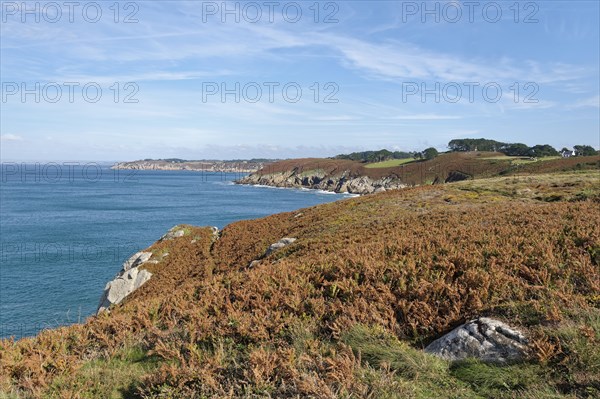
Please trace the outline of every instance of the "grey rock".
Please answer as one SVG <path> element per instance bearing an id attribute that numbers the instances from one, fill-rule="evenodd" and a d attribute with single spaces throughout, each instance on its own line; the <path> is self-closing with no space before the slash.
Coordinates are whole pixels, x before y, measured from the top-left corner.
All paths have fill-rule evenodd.
<path id="1" fill-rule="evenodd" d="M 150 252 L 137 252 L 137 253 L 130 257 L 123 265 L 123 270 L 126 271 L 131 269 L 132 268 L 136 267 L 141 264 L 148 261 L 152 255 L 152 253 Z"/>
<path id="2" fill-rule="evenodd" d="M 286 237 L 273 244 L 271 244 L 265 253 L 263 257 L 265 257 L 269 255 L 275 251 L 289 245 L 297 240 L 296 238 L 290 238 Z"/>
<path id="3" fill-rule="evenodd" d="M 298 239 L 291 237 L 284 237 L 277 242 L 270 245 L 269 247 L 261 257 L 250 262 L 247 268 L 252 268 L 259 264 L 260 260 L 268 256 L 272 253 L 282 248 L 291 244 Z"/>
<path id="4" fill-rule="evenodd" d="M 483 317 L 471 321 L 458 327 L 442 337 L 434 341 L 425 348 L 426 352 L 451 361 L 458 361 L 470 358 L 475 358 L 485 362 L 494 363 L 505 363 L 523 359 L 526 354 L 528 341 L 522 333 L 497 320 Z"/>
<path id="5" fill-rule="evenodd" d="M 129 295 L 140 287 L 151 278 L 152 274 L 146 270 L 138 268 L 143 264 L 150 261 L 152 253 L 148 252 L 138 252 L 124 262 L 121 270 L 112 281 L 108 282 L 103 293 L 98 306 L 97 314 L 107 310 L 112 305 L 120 303 Z"/>
<path id="6" fill-rule="evenodd" d="M 158 240 L 160 241 L 167 240 L 171 240 L 175 238 L 181 237 L 185 235 L 185 231 L 183 227 L 179 226 L 175 226 L 172 228 Z"/>

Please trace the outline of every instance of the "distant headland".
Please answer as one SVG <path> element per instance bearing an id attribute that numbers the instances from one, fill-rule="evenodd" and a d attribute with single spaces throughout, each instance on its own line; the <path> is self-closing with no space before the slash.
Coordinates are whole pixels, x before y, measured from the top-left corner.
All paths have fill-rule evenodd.
<path id="1" fill-rule="evenodd" d="M 263 159 L 237 160 L 187 160 L 176 158 L 169 158 L 167 159 L 148 159 L 125 162 L 119 162 L 114 164 L 110 169 L 141 170 L 183 170 L 205 172 L 247 173 L 253 173 L 263 168 L 275 160 Z"/>

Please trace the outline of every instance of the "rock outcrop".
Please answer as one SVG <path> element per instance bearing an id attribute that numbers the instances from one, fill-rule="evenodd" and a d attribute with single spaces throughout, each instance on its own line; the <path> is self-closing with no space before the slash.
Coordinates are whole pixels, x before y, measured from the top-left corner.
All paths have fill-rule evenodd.
<path id="1" fill-rule="evenodd" d="M 260 259 L 262 259 L 268 256 L 272 253 L 295 242 L 298 239 L 291 237 L 284 237 L 275 243 L 271 244 L 265 252 L 261 257 L 251 262 L 249 265 L 250 268 L 253 267 L 259 263 Z"/>
<path id="2" fill-rule="evenodd" d="M 186 227 L 182 225 L 177 225 L 168 230 L 169 231 L 162 236 L 160 237 L 158 241 L 171 240 L 180 237 L 184 236 L 186 233 Z"/>
<path id="3" fill-rule="evenodd" d="M 327 176 L 321 171 L 316 171 L 306 172 L 298 174 L 295 170 L 284 172 L 265 174 L 259 172 L 251 174 L 237 181 L 238 184 L 263 185 L 277 187 L 304 188 L 317 189 L 339 193 L 362 194 L 368 194 L 407 187 L 407 185 L 402 183 L 398 178 L 389 176 L 378 179 L 373 179 L 367 176 L 354 176 L 346 171 L 334 176 Z"/>
<path id="4" fill-rule="evenodd" d="M 468 322 L 436 340 L 426 347 L 425 351 L 451 361 L 457 361 L 469 358 L 475 358 L 485 362 L 496 363 L 505 363 L 523 359 L 527 350 L 527 340 L 522 333 L 497 320 L 483 317 Z"/>
<path id="5" fill-rule="evenodd" d="M 271 244 L 265 253 L 263 257 L 265 257 L 269 255 L 275 251 L 291 244 L 297 240 L 296 238 L 290 238 L 286 237 L 281 239 L 278 242 Z"/>
<path id="6" fill-rule="evenodd" d="M 129 295 L 136 290 L 151 278 L 152 274 L 146 270 L 138 268 L 142 265 L 150 260 L 152 253 L 148 252 L 138 252 L 131 257 L 124 263 L 120 272 L 116 275 L 114 279 L 107 284 L 98 306 L 97 315 L 108 309 L 111 305 L 118 304 Z"/>
<path id="7" fill-rule="evenodd" d="M 108 309 L 112 305 L 119 304 L 128 296 L 140 287 L 152 277 L 152 273 L 144 269 L 139 268 L 144 264 L 156 264 L 170 254 L 164 251 L 160 256 L 153 257 L 153 253 L 141 251 L 136 253 L 123 263 L 121 270 L 114 279 L 108 282 L 101 297 L 97 310 L 97 315 Z M 173 240 L 188 235 L 190 230 L 190 226 L 182 225 L 177 225 L 169 229 L 157 242 Z M 213 241 L 218 240 L 220 233 L 218 227 L 210 227 Z"/>

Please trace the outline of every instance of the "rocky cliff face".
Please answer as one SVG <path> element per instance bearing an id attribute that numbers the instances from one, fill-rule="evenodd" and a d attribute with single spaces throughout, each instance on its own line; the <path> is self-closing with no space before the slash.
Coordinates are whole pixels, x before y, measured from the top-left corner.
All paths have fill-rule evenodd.
<path id="1" fill-rule="evenodd" d="M 239 184 L 264 185 L 278 187 L 303 188 L 317 189 L 339 193 L 362 194 L 368 194 L 380 192 L 392 189 L 397 189 L 407 187 L 399 179 L 392 177 L 386 177 L 379 179 L 373 179 L 367 176 L 352 176 L 346 171 L 338 175 L 333 176 L 329 176 L 324 173 L 319 171 L 299 173 L 293 170 L 284 172 L 265 174 L 258 172 L 249 175 L 235 182 Z"/>
<path id="2" fill-rule="evenodd" d="M 139 268 L 145 263 L 149 261 L 152 256 L 152 252 L 138 252 L 131 257 L 124 263 L 120 272 L 106 286 L 99 303 L 97 313 L 99 314 L 104 311 L 108 310 L 111 305 L 119 304 L 129 295 L 140 287 L 151 278 L 152 274 L 146 270 Z"/>
<path id="3" fill-rule="evenodd" d="M 166 251 L 159 256 L 154 256 L 152 252 L 140 251 L 131 256 L 128 260 L 123 263 L 122 268 L 118 274 L 106 285 L 98 305 L 97 314 L 109 310 L 111 305 L 117 305 L 148 281 L 152 277 L 152 273 L 142 267 L 146 264 L 155 264 L 170 254 Z M 185 235 L 187 229 L 183 226 L 177 225 L 172 228 L 157 241 L 172 240 Z M 217 227 L 212 227 L 213 235 L 217 239 L 219 231 Z"/>

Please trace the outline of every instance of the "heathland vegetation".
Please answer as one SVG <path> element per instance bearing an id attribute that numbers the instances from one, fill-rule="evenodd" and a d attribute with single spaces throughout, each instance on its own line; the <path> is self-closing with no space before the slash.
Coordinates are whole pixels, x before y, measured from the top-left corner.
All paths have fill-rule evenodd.
<path id="1" fill-rule="evenodd" d="M 409 158 L 385 160 L 380 162 L 366 163 L 345 159 L 327 159 L 317 158 L 288 160 L 271 163 L 259 170 L 239 180 L 239 183 L 268 185 L 282 187 L 304 187 L 339 192 L 366 194 L 390 189 L 421 185 L 437 184 L 462 180 L 487 178 L 498 176 L 523 175 L 534 173 L 546 173 L 593 169 L 598 169 L 600 165 L 599 156 L 546 157 L 540 158 L 507 156 L 501 152 L 465 151 L 456 151 L 441 154 L 431 159 L 416 160 Z"/>
<path id="2" fill-rule="evenodd" d="M 0 341 L 0 397 L 11 398 L 281 398 L 596 398 L 600 396 L 600 203 L 597 169 L 546 174 L 563 168 L 549 161 L 525 166 L 529 173 L 394 190 L 232 224 L 216 235 L 212 228 L 186 226 L 182 235 L 157 242 L 146 250 L 155 254 L 157 262 L 141 265 L 154 276 L 121 304 L 80 324 L 42 332 L 33 338 Z M 512 364 L 486 364 L 476 360 L 451 363 L 423 352 L 424 345 L 477 315 L 497 318 L 524 332 L 529 342 L 527 358 Z M 268 247 L 287 236 L 297 239 L 287 246 L 265 254 Z"/>
<path id="3" fill-rule="evenodd" d="M 521 174 L 589 169 L 597 169 L 599 165 L 598 152 L 593 147 L 584 145 L 575 145 L 574 150 L 562 149 L 560 153 L 548 144 L 529 146 L 519 143 L 506 143 L 485 139 L 454 139 L 447 144 L 450 151 L 440 154 L 436 149 L 431 147 L 419 152 L 394 152 L 386 150 L 358 152 L 338 155 L 332 158 L 317 158 L 286 160 L 266 164 L 259 170 L 239 180 L 238 183 L 267 185 L 281 187 L 303 187 L 345 193 L 365 194 L 417 185 L 437 184 L 462 180 Z"/>

